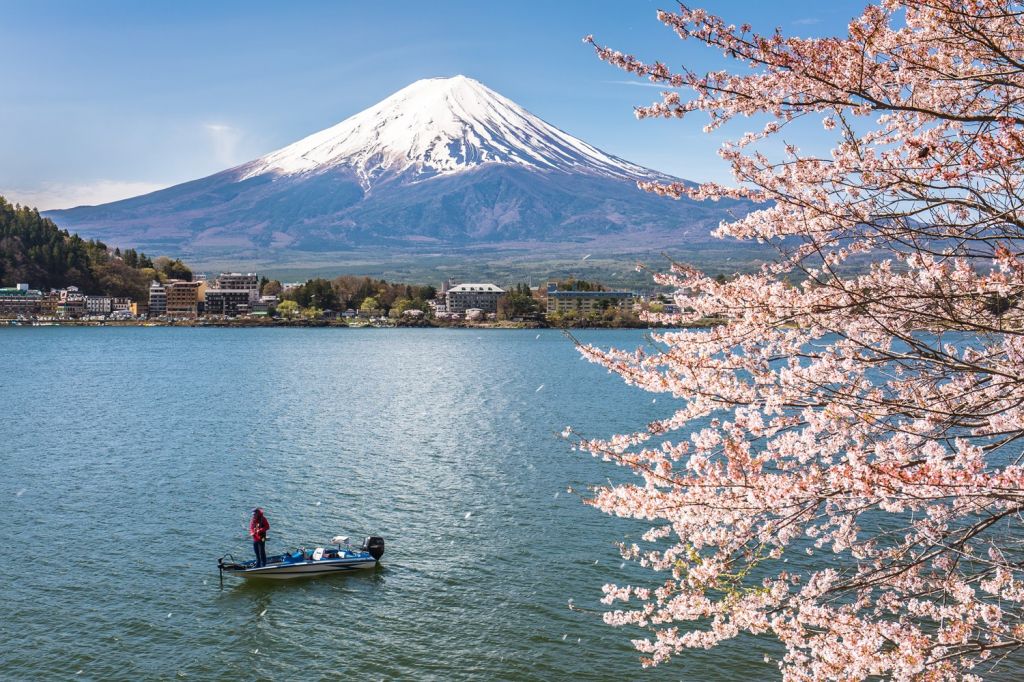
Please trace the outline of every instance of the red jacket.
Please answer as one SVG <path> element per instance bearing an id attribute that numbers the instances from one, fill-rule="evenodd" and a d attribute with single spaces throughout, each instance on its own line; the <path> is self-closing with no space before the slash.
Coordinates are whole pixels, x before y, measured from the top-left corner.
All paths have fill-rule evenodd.
<path id="1" fill-rule="evenodd" d="M 264 515 L 260 514 L 259 516 L 254 515 L 250 523 L 250 534 L 254 541 L 264 541 L 266 538 L 266 534 L 270 527 L 270 524 Z"/>

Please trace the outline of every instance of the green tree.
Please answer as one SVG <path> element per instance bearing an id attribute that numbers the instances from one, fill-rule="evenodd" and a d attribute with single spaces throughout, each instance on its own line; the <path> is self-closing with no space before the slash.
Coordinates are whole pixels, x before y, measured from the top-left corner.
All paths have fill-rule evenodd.
<path id="1" fill-rule="evenodd" d="M 51 221 L 40 216 L 36 209 L 12 205 L 0 196 L 0 285 L 12 285 L 18 282 L 27 282 L 38 288 L 62 287 L 75 285 L 87 291 L 96 289 L 90 266 L 90 252 L 98 250 L 97 242 L 89 244 L 77 236 L 60 229 Z"/>
<path id="2" fill-rule="evenodd" d="M 302 307 L 308 307 L 312 306 L 324 309 L 337 310 L 340 304 L 338 297 L 330 281 L 320 278 L 315 278 L 289 292 L 289 298 L 295 301 Z"/>
<path id="3" fill-rule="evenodd" d="M 577 279 L 573 277 L 569 277 L 568 279 L 562 280 L 556 282 L 558 289 L 564 291 L 605 291 L 606 289 L 603 285 L 598 282 L 594 282 L 585 280 Z"/>
<path id="4" fill-rule="evenodd" d="M 172 279 L 178 279 L 187 281 L 191 281 L 193 277 L 192 270 L 179 259 L 175 259 L 165 271 L 168 277 Z"/>
<path id="5" fill-rule="evenodd" d="M 155 264 L 156 268 L 168 279 L 175 279 L 191 281 L 193 276 L 192 271 L 179 259 L 173 259 L 163 256 L 156 259 Z"/>
<path id="6" fill-rule="evenodd" d="M 159 280 L 159 274 L 153 267 L 149 266 L 144 268 L 140 267 L 138 271 L 141 275 L 147 289 L 151 282 Z"/>
<path id="7" fill-rule="evenodd" d="M 283 289 L 281 282 L 275 279 L 276 280 L 270 280 L 262 287 L 261 294 L 265 296 L 280 296 Z"/>
<path id="8" fill-rule="evenodd" d="M 407 310 L 412 309 L 413 305 L 412 301 L 407 298 L 398 298 L 393 304 L 389 312 L 389 316 L 393 318 L 398 318 Z"/>
<path id="9" fill-rule="evenodd" d="M 523 283 L 519 283 L 508 291 L 502 300 L 503 305 L 499 311 L 505 318 L 528 317 L 532 317 L 536 316 L 539 310 L 539 303 L 534 297 L 529 285 Z"/>
<path id="10" fill-rule="evenodd" d="M 284 300 L 277 305 L 276 310 L 278 315 L 287 319 L 294 318 L 298 313 L 300 308 L 298 303 L 292 300 Z"/>
<path id="11" fill-rule="evenodd" d="M 379 309 L 380 305 L 376 298 L 368 295 L 362 302 L 360 306 L 360 311 L 370 314 Z"/>

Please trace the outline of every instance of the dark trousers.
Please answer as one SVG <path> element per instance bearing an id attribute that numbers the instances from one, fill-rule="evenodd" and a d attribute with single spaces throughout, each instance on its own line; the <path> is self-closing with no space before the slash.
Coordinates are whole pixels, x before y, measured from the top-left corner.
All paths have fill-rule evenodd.
<path id="1" fill-rule="evenodd" d="M 265 566 L 267 563 L 265 545 L 266 540 L 259 540 L 253 542 L 254 551 L 256 555 L 256 566 L 258 567 Z"/>

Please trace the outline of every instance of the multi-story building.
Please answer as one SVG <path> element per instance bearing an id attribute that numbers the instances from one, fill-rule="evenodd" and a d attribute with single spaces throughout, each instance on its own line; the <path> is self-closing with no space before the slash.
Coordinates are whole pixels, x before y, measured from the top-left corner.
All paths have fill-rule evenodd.
<path id="1" fill-rule="evenodd" d="M 86 298 L 86 308 L 88 316 L 101 315 L 105 316 L 110 314 L 112 310 L 112 301 L 111 297 L 105 296 L 98 296 L 88 295 Z"/>
<path id="2" fill-rule="evenodd" d="M 41 312 L 43 295 L 40 291 L 29 289 L 29 284 L 19 283 L 16 287 L 6 288 L 0 288 L 0 318 L 12 318 L 33 316 Z"/>
<path id="3" fill-rule="evenodd" d="M 132 302 L 130 298 L 124 297 L 116 297 L 111 300 L 111 312 L 131 312 L 132 306 Z"/>
<path id="4" fill-rule="evenodd" d="M 243 290 L 248 293 L 249 301 L 250 305 L 259 300 L 260 294 L 259 277 L 257 273 L 221 273 L 216 280 L 216 288 L 223 290 L 230 290 L 234 291 Z"/>
<path id="5" fill-rule="evenodd" d="M 39 310 L 38 314 L 43 317 L 54 317 L 57 313 L 57 307 L 60 301 L 60 296 L 58 291 L 52 291 L 47 294 L 44 294 L 40 300 L 39 305 Z"/>
<path id="6" fill-rule="evenodd" d="M 231 317 L 247 314 L 251 311 L 250 290 L 213 288 L 205 291 L 205 301 L 204 314 L 211 315 L 223 315 Z"/>
<path id="7" fill-rule="evenodd" d="M 59 317 L 68 318 L 79 318 L 87 315 L 87 297 L 79 291 L 77 287 L 72 286 L 58 291 L 58 300 L 56 308 L 56 313 Z"/>
<path id="8" fill-rule="evenodd" d="M 449 278 L 442 282 L 441 288 L 436 295 L 436 299 L 432 302 L 435 314 L 443 314 L 449 312 L 447 309 L 447 292 L 456 285 L 454 279 Z"/>
<path id="9" fill-rule="evenodd" d="M 272 309 L 276 308 L 279 302 L 279 297 L 275 295 L 264 295 L 251 307 L 251 314 L 264 316 L 269 314 Z"/>
<path id="10" fill-rule="evenodd" d="M 205 283 L 200 281 L 191 281 L 171 280 L 166 285 L 166 314 L 170 316 L 196 316 L 199 311 L 200 294 L 205 288 Z"/>
<path id="11" fill-rule="evenodd" d="M 167 310 L 167 300 L 166 289 L 160 282 L 154 281 L 151 285 L 149 290 L 148 313 L 151 317 L 157 317 L 165 314 Z"/>
<path id="12" fill-rule="evenodd" d="M 457 314 L 462 314 L 469 309 L 478 309 L 486 313 L 497 313 L 498 300 L 506 292 L 492 283 L 465 283 L 449 287 L 445 294 L 445 309 L 448 313 Z"/>
<path id="13" fill-rule="evenodd" d="M 633 292 L 625 291 L 592 291 L 558 290 L 556 283 L 549 283 L 547 290 L 547 314 L 575 314 L 581 316 L 587 316 L 600 314 L 612 308 L 625 311 L 630 309 L 635 296 Z"/>

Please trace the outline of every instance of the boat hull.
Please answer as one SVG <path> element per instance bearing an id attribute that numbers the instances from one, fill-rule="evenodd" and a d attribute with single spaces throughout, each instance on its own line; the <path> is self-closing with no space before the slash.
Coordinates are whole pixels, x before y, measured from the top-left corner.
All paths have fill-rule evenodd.
<path id="1" fill-rule="evenodd" d="M 310 561 L 276 564 L 270 564 L 264 567 L 230 568 L 223 568 L 225 574 L 238 576 L 247 579 L 258 579 L 281 580 L 323 576 L 371 568 L 377 565 L 377 561 L 371 557 L 366 558 Z"/>
<path id="2" fill-rule="evenodd" d="M 266 565 L 257 567 L 256 560 L 238 562 L 229 553 L 218 559 L 218 566 L 222 576 L 226 574 L 248 579 L 260 579 L 281 580 L 316 577 L 377 567 L 384 552 L 384 539 L 378 536 L 369 536 L 360 548 L 351 547 L 346 536 L 338 536 L 332 540 L 336 547 L 301 548 L 266 558 Z"/>

